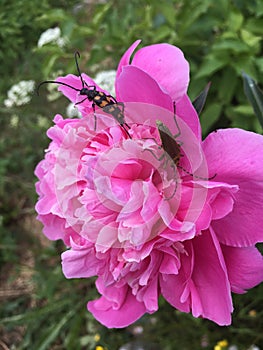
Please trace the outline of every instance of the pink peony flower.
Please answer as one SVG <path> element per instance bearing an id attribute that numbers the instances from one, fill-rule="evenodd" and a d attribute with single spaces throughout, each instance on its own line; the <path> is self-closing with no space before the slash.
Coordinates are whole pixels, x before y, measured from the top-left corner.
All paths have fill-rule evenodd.
<path id="1" fill-rule="evenodd" d="M 193 316 L 207 318 L 221 325 L 229 325 L 231 321 L 232 305 L 231 292 L 242 293 L 263 281 L 263 259 L 255 245 L 263 240 L 263 217 L 262 212 L 263 190 L 263 137 L 254 133 L 238 129 L 226 129 L 213 132 L 202 143 L 199 119 L 186 93 L 189 81 L 189 66 L 180 49 L 167 44 L 152 45 L 138 50 L 130 63 L 130 56 L 140 41 L 136 41 L 124 55 L 119 64 L 116 80 L 116 99 L 125 103 L 125 118 L 130 127 L 131 140 L 109 114 L 96 110 L 98 125 L 94 132 L 94 118 L 90 100 L 76 105 L 83 114 L 83 119 L 64 119 L 58 115 L 54 119 L 55 125 L 47 131 L 51 142 L 44 159 L 38 165 L 35 172 L 39 180 L 36 186 L 39 197 L 36 207 L 38 218 L 44 225 L 44 234 L 51 240 L 62 239 L 69 248 L 62 255 L 62 267 L 66 278 L 86 278 L 97 275 L 96 287 L 102 297 L 88 303 L 88 309 L 98 321 L 108 327 L 126 327 L 146 313 L 154 313 L 158 308 L 158 298 L 161 294 L 172 306 L 184 312 L 192 312 Z M 181 146 L 181 153 L 178 167 L 163 150 L 155 120 L 162 120 L 174 135 L 179 134 L 176 140 Z M 61 85 L 59 89 L 75 104 L 82 98 L 77 91 Z M 80 79 L 72 74 L 57 79 L 78 89 L 82 87 Z M 89 77 L 82 74 L 88 85 L 97 85 Z M 173 115 L 173 101 L 176 101 L 176 121 Z"/>

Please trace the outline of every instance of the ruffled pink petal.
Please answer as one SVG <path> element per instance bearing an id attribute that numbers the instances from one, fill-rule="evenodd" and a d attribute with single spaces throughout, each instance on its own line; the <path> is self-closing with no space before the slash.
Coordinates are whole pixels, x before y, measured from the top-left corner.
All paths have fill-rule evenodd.
<path id="1" fill-rule="evenodd" d="M 224 218 L 213 221 L 212 225 L 220 242 L 229 245 L 239 247 L 246 246 L 250 246 L 263 241 L 263 175 L 262 171 L 263 157 L 263 137 L 257 134 L 239 129 L 224 129 L 210 134 L 203 143 L 203 148 L 208 165 L 210 174 L 215 173 L 217 174 L 214 181 L 220 181 L 239 186 L 239 190 L 234 196 L 234 206 L 232 212 Z"/>
<path id="2" fill-rule="evenodd" d="M 96 300 L 88 302 L 87 307 L 88 309 L 98 321 L 108 328 L 121 328 L 126 327 L 134 322 L 140 318 L 146 311 L 145 306 L 143 302 L 138 302 L 135 296 L 132 294 L 130 289 L 126 286 L 120 288 L 108 287 L 108 297 L 103 296 Z"/>
<path id="3" fill-rule="evenodd" d="M 159 278 L 161 293 L 166 300 L 174 307 L 180 311 L 189 313 L 191 311 L 190 304 L 190 299 L 188 298 L 183 299 L 182 297 L 186 286 L 188 282 L 191 277 L 192 269 L 192 265 L 191 256 L 186 256 L 186 254 L 181 254 L 181 267 L 178 273 L 178 267 L 178 263 L 174 261 L 174 257 L 171 255 L 170 259 L 173 261 L 168 265 L 175 265 L 174 270 L 175 268 L 176 274 L 171 274 L 172 270 L 168 270 L 168 274 L 162 273 Z"/>
<path id="4" fill-rule="evenodd" d="M 85 247 L 79 247 L 79 249 L 71 249 L 66 251 L 61 255 L 62 259 L 62 269 L 64 274 L 66 278 L 86 278 L 97 275 L 102 268 L 104 264 L 102 260 L 97 259 L 96 256 L 95 250 L 93 245 L 90 244 Z"/>
<path id="5" fill-rule="evenodd" d="M 189 65 L 180 49 L 170 44 L 163 43 L 144 47 L 136 52 L 132 61 L 132 65 L 137 67 L 149 74 L 157 82 L 164 92 L 169 94 L 172 100 L 176 102 L 180 100 L 181 98 L 187 91 L 189 80 Z"/>
<path id="6" fill-rule="evenodd" d="M 154 279 L 148 282 L 146 286 L 139 291 L 136 296 L 137 300 L 139 301 L 143 301 L 147 310 L 148 313 L 152 313 L 158 310 L 158 279 L 156 276 Z"/>
<path id="7" fill-rule="evenodd" d="M 66 246 L 70 246 L 70 241 L 71 237 L 76 237 L 79 235 L 70 227 L 65 228 L 65 221 L 64 219 L 52 214 L 48 214 L 50 215 L 38 215 L 37 218 L 43 225 L 43 232 L 49 240 L 60 240 L 58 239 L 64 240 L 63 241 Z"/>
<path id="8" fill-rule="evenodd" d="M 38 215 L 37 218 L 40 222 L 41 221 L 44 226 L 43 228 L 43 232 L 46 236 L 48 239 L 53 240 L 64 239 L 65 232 L 65 223 L 64 219 L 58 217 L 51 214 L 47 215 Z"/>
<path id="9" fill-rule="evenodd" d="M 236 293 L 243 293 L 247 290 L 255 286 L 263 281 L 263 257 L 259 251 L 255 247 L 251 247 L 239 248 L 226 246 L 222 245 L 222 249 L 224 256 L 227 268 L 232 291 Z"/>

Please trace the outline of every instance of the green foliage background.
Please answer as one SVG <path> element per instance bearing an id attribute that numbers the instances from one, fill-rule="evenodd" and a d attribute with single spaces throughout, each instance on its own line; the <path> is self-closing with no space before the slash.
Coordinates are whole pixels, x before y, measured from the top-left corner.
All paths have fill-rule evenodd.
<path id="1" fill-rule="evenodd" d="M 232 327 L 219 327 L 207 321 L 179 313 L 160 300 L 160 311 L 154 316 L 146 316 L 137 323 L 144 328 L 143 336 L 137 335 L 135 326 L 122 330 L 107 330 L 96 322 L 85 310 L 86 301 L 97 296 L 92 281 L 67 280 L 62 276 L 59 254 L 65 248 L 59 243 L 51 243 L 43 240 L 40 225 L 35 221 L 34 204 L 36 200 L 33 171 L 36 165 L 43 157 L 43 151 L 49 143 L 45 133 L 57 112 L 64 113 L 67 102 L 63 96 L 49 102 L 46 88 L 42 89 L 40 97 L 34 94 L 31 103 L 25 106 L 8 108 L 3 105 L 8 88 L 20 81 L 33 79 L 37 82 L 51 78 L 59 71 L 63 74 L 76 72 L 73 54 L 76 50 L 81 52 L 81 70 L 91 76 L 102 70 L 115 68 L 121 56 L 136 39 L 142 39 L 142 45 L 165 42 L 176 45 L 182 49 L 191 66 L 191 81 L 189 92 L 191 98 L 195 98 L 210 80 L 212 83 L 206 107 L 200 118 L 205 136 L 209 131 L 222 127 L 238 127 L 261 133 L 262 129 L 244 95 L 241 75 L 243 70 L 259 83 L 263 81 L 262 39 L 263 35 L 263 2 L 259 0 L 210 1 L 206 0 L 160 1 L 133 0 L 128 2 L 119 0 L 104 1 L 48 0 L 37 1 L 1 0 L 0 5 L 0 116 L 1 120 L 0 143 L 0 259 L 1 266 L 0 309 L 0 341 L 15 349 L 95 349 L 97 344 L 109 349 L 119 349 L 124 343 L 144 340 L 144 349 L 165 349 L 212 349 L 218 340 L 225 338 L 239 349 L 247 349 L 253 344 L 263 347 L 261 304 L 263 300 L 262 285 L 242 296 L 235 296 L 235 313 Z M 41 33 L 47 29 L 58 25 L 67 41 L 63 48 L 50 43 L 38 49 L 37 43 Z M 21 273 L 24 278 L 20 286 Z"/>

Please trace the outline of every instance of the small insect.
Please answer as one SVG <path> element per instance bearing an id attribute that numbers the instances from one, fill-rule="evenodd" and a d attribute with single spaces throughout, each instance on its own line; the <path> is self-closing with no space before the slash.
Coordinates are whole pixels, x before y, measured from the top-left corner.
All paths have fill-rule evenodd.
<path id="1" fill-rule="evenodd" d="M 180 143 L 176 141 L 176 137 L 177 135 L 172 135 L 169 129 L 164 123 L 157 119 L 156 124 L 158 130 L 162 145 L 161 146 L 164 151 L 163 155 L 159 158 L 159 162 L 165 158 L 166 159 L 165 166 L 167 166 L 167 163 L 171 157 L 172 161 L 173 161 L 171 165 L 173 169 L 173 171 L 175 175 L 175 186 L 173 191 L 171 195 L 165 199 L 167 200 L 171 199 L 175 194 L 177 190 L 178 184 L 176 168 L 181 168 L 179 165 L 180 159 L 182 155 L 181 152 L 181 148 Z M 181 133 L 180 129 L 178 127 L 178 135 L 180 135 Z M 168 153 L 169 157 L 166 157 Z"/>
<path id="2" fill-rule="evenodd" d="M 181 144 L 177 139 L 181 134 L 181 130 L 178 124 L 176 117 L 176 108 L 175 103 L 173 103 L 174 117 L 174 121 L 176 125 L 178 132 L 176 135 L 172 135 L 172 134 L 169 129 L 162 121 L 158 120 L 156 120 L 156 124 L 159 134 L 162 145 L 163 146 L 159 146 L 166 152 L 159 158 L 158 157 L 159 162 L 162 158 L 163 160 L 167 153 L 173 161 L 176 166 L 178 166 L 181 156 L 182 156 L 181 151 Z M 150 150 L 148 149 L 154 156 L 156 158 L 155 154 Z"/>
<path id="3" fill-rule="evenodd" d="M 174 109 L 174 119 L 178 132 L 176 135 L 172 135 L 169 129 L 164 123 L 159 120 L 156 121 L 156 125 L 158 130 L 161 142 L 161 146 L 165 153 L 157 160 L 161 160 L 166 158 L 166 166 L 168 161 L 171 157 L 172 161 L 172 167 L 174 170 L 175 175 L 176 173 L 176 167 L 181 170 L 185 173 L 195 178 L 208 181 L 213 179 L 216 175 L 216 174 L 211 177 L 207 178 L 196 175 L 190 172 L 184 168 L 179 164 L 180 160 L 183 155 L 181 152 L 181 147 L 182 143 L 177 139 L 181 134 L 181 130 L 178 123 L 176 117 L 175 104 L 173 105 Z M 178 185 L 177 177 L 175 180 L 175 187 L 172 195 L 165 199 L 168 200 L 173 197 L 176 192 Z M 169 157 L 166 157 L 168 153 Z"/>
<path id="4" fill-rule="evenodd" d="M 79 66 L 78 62 L 78 58 L 80 58 L 79 52 L 75 52 L 75 60 L 78 73 L 80 79 L 82 84 L 82 88 L 78 89 L 68 84 L 58 81 L 54 81 L 50 80 L 44 81 L 38 85 L 37 89 L 37 93 L 39 94 L 39 90 L 42 85 L 48 83 L 53 83 L 66 86 L 76 91 L 81 95 L 85 96 L 84 99 L 76 103 L 76 105 L 82 103 L 86 100 L 92 101 L 92 107 L 94 112 L 95 124 L 94 129 L 96 130 L 97 121 L 95 111 L 95 106 L 101 108 L 105 113 L 109 114 L 114 117 L 114 118 L 120 125 L 128 136 L 130 139 L 131 137 L 128 131 L 130 129 L 129 125 L 125 122 L 124 115 L 124 105 L 122 102 L 118 102 L 114 97 L 110 95 L 106 95 L 104 92 L 96 90 L 96 86 L 88 85 L 82 77 Z"/>
<path id="5" fill-rule="evenodd" d="M 178 165 L 181 157 L 181 155 L 182 157 L 180 144 L 176 141 L 176 137 L 173 136 L 170 131 L 168 127 L 162 122 L 158 120 L 157 119 L 156 124 L 160 137 L 162 143 L 162 147 L 165 152 L 169 155 L 175 164 L 177 167 Z"/>

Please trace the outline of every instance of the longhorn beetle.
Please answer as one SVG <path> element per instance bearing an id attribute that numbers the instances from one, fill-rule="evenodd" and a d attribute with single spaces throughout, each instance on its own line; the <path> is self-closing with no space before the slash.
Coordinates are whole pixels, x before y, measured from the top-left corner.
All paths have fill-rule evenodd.
<path id="1" fill-rule="evenodd" d="M 174 169 L 174 173 L 176 173 L 175 167 L 180 169 L 187 174 L 195 178 L 203 180 L 212 180 L 216 175 L 216 174 L 209 178 L 201 177 L 190 172 L 179 165 L 180 160 L 183 155 L 181 153 L 181 143 L 176 140 L 181 134 L 181 130 L 176 119 L 175 103 L 173 104 L 174 110 L 174 120 L 178 130 L 178 134 L 174 135 L 173 136 L 169 129 L 164 123 L 159 120 L 156 121 L 156 125 L 158 130 L 161 142 L 161 146 L 165 153 L 158 159 L 161 160 L 168 154 L 170 158 L 171 158 L 173 162 L 172 167 Z M 177 188 L 177 179 L 176 181 L 176 185 L 172 195 L 167 198 L 167 200 L 173 197 L 176 192 Z"/>
<path id="2" fill-rule="evenodd" d="M 85 96 L 84 99 L 76 103 L 76 105 L 82 103 L 86 100 L 92 101 L 92 107 L 94 112 L 95 124 L 95 131 L 97 122 L 95 111 L 95 106 L 102 108 L 104 112 L 113 116 L 114 118 L 120 125 L 129 137 L 131 137 L 128 131 L 130 129 L 129 125 L 125 122 L 124 115 L 124 105 L 122 102 L 118 102 L 114 97 L 110 95 L 106 95 L 104 92 L 96 90 L 96 86 L 88 85 L 82 77 L 79 66 L 78 62 L 78 58 L 80 58 L 79 52 L 77 51 L 74 56 L 78 74 L 82 84 L 82 88 L 78 89 L 70 85 L 63 82 L 57 81 L 52 81 L 50 80 L 44 81 L 38 85 L 37 89 L 37 93 L 39 94 L 39 90 L 42 85 L 48 83 L 53 83 L 66 86 L 76 91 L 81 95 Z"/>

